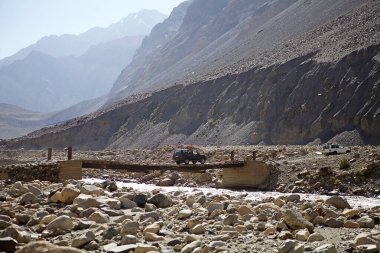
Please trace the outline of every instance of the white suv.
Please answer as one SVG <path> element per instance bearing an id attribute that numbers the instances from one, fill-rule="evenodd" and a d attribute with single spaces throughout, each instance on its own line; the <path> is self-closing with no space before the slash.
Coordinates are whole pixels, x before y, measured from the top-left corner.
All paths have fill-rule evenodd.
<path id="1" fill-rule="evenodd" d="M 348 147 L 345 147 L 341 145 L 337 144 L 333 144 L 329 143 L 323 146 L 323 148 L 322 153 L 326 155 L 332 155 L 341 154 L 350 153 L 351 151 L 352 150 Z"/>

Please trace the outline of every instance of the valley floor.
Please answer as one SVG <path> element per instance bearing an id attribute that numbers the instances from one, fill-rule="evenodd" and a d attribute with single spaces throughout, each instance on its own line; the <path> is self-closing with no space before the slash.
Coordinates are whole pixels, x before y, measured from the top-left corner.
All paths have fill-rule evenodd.
<path id="1" fill-rule="evenodd" d="M 221 171 L 209 171 L 205 173 L 126 173 L 108 170 L 84 169 L 84 179 L 58 183 L 43 181 L 22 182 L 0 181 L 0 249 L 10 252 L 28 252 L 66 248 L 69 252 L 232 252 L 378 252 L 380 245 L 380 147 L 352 147 L 352 153 L 327 157 L 322 155 L 319 146 L 208 146 L 198 148 L 209 157 L 208 163 L 230 160 L 230 151 L 234 151 L 236 160 L 242 160 L 256 152 L 256 159 L 264 161 L 272 168 L 271 179 L 256 191 L 237 191 L 214 189 L 221 186 Z M 101 159 L 143 164 L 172 164 L 171 157 L 175 146 L 165 146 L 150 150 L 124 150 L 80 151 L 74 149 L 73 159 Z M 0 167 L 17 166 L 12 164 L 45 164 L 48 151 L 10 150 L 0 150 Z M 53 149 L 53 162 L 66 159 L 67 151 Z M 347 160 L 349 167 L 341 167 L 342 160 Z"/>

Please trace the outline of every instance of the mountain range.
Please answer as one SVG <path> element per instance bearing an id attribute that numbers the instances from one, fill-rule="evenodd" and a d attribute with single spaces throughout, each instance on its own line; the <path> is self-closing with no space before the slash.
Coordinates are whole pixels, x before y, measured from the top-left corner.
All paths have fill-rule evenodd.
<path id="1" fill-rule="evenodd" d="M 257 0 L 196 0 L 183 3 L 175 9 L 167 19 L 153 28 L 149 36 L 145 38 L 130 63 L 120 74 L 106 98 L 106 103 L 99 111 L 71 120 L 59 125 L 34 132 L 25 137 L 3 142 L 6 147 L 42 148 L 49 147 L 59 148 L 72 146 L 83 149 L 124 148 L 143 148 L 161 145 L 186 143 L 206 145 L 287 144 L 319 143 L 334 140 L 355 144 L 380 144 L 380 29 L 380 3 L 372 0 Z"/>

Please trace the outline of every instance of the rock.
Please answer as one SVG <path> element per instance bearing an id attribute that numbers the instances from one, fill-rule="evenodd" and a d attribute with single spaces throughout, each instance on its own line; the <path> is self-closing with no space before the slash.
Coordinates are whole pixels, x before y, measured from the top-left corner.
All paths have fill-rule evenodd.
<path id="1" fill-rule="evenodd" d="M 300 244 L 301 245 L 296 245 L 294 249 L 289 252 L 290 253 L 304 253 L 305 249 L 304 245 Z"/>
<path id="2" fill-rule="evenodd" d="M 190 229 L 190 233 L 195 234 L 204 234 L 206 231 L 205 227 L 201 224 L 197 224 L 199 225 L 196 225 L 192 228 Z"/>
<path id="3" fill-rule="evenodd" d="M 0 221 L 0 229 L 3 229 L 11 225 L 13 223 L 5 221 L 1 220 Z"/>
<path id="4" fill-rule="evenodd" d="M 338 219 L 332 218 L 330 218 L 325 221 L 325 225 L 328 227 L 335 228 L 339 228 L 343 227 L 344 223 L 344 222 Z"/>
<path id="5" fill-rule="evenodd" d="M 154 204 L 148 203 L 146 203 L 145 206 L 145 208 L 144 208 L 146 212 L 151 212 L 156 210 L 157 208 Z"/>
<path id="6" fill-rule="evenodd" d="M 72 220 L 69 216 L 65 215 L 63 215 L 58 217 L 52 221 L 47 225 L 47 229 L 55 231 L 57 230 L 64 231 L 69 231 L 73 228 L 73 224 Z"/>
<path id="7" fill-rule="evenodd" d="M 225 225 L 232 226 L 236 223 L 237 223 L 238 219 L 238 215 L 234 214 L 230 214 L 223 220 L 223 224 Z"/>
<path id="8" fill-rule="evenodd" d="M 112 181 L 110 182 L 109 183 L 107 189 L 111 192 L 113 192 L 117 190 L 118 188 L 117 184 L 115 183 L 117 182 Z"/>
<path id="9" fill-rule="evenodd" d="M 169 240 L 167 244 L 169 246 L 173 247 L 173 246 L 181 244 L 182 242 L 180 238 L 175 238 L 170 240 Z"/>
<path id="10" fill-rule="evenodd" d="M 371 237 L 371 234 L 367 233 L 361 233 L 355 237 L 354 242 L 355 246 L 371 244 L 376 244 L 377 242 L 377 240 Z"/>
<path id="11" fill-rule="evenodd" d="M 62 189 L 61 194 L 60 201 L 63 203 L 68 204 L 72 204 L 75 198 L 79 196 L 80 192 L 80 190 L 76 188 L 72 185 L 67 185 Z"/>
<path id="12" fill-rule="evenodd" d="M 122 245 L 132 244 L 136 244 L 138 241 L 137 237 L 133 235 L 126 235 L 122 237 L 121 242 Z"/>
<path id="13" fill-rule="evenodd" d="M 182 210 L 178 213 L 177 218 L 180 219 L 184 219 L 189 218 L 192 214 L 192 210 L 188 209 L 183 209 L 185 210 Z"/>
<path id="14" fill-rule="evenodd" d="M 11 225 L 3 230 L 0 235 L 0 238 L 9 237 L 13 238 L 14 239 L 19 243 L 27 243 L 31 241 L 31 235 L 27 232 L 22 230 L 19 226 L 15 225 Z"/>
<path id="15" fill-rule="evenodd" d="M 317 233 L 314 233 L 309 236 L 307 241 L 310 242 L 323 241 L 325 239 L 321 234 Z"/>
<path id="16" fill-rule="evenodd" d="M 122 196 L 117 200 L 119 200 L 121 204 L 121 208 L 126 209 L 131 209 L 138 206 L 137 203 L 131 200 L 126 196 L 128 195 L 124 195 Z"/>
<path id="17" fill-rule="evenodd" d="M 83 249 L 87 251 L 96 251 L 100 248 L 99 244 L 95 241 L 92 241 L 83 246 Z"/>
<path id="18" fill-rule="evenodd" d="M 349 220 L 348 220 L 344 222 L 344 227 L 347 228 L 358 228 L 360 227 L 359 223 Z"/>
<path id="19" fill-rule="evenodd" d="M 74 238 L 72 242 L 71 246 L 77 248 L 81 248 L 86 244 L 94 240 L 95 240 L 95 236 L 94 232 L 90 231 L 89 230 L 86 234 L 81 236 L 77 238 Z"/>
<path id="20" fill-rule="evenodd" d="M 90 195 L 82 194 L 80 194 L 74 199 L 73 204 L 75 204 L 79 207 L 84 208 L 82 209 L 87 209 L 93 207 L 99 207 L 102 203 L 95 198 Z"/>
<path id="21" fill-rule="evenodd" d="M 101 188 L 94 185 L 83 185 L 80 190 L 80 193 L 91 195 L 94 195 L 99 196 L 103 194 L 104 192 L 105 191 Z"/>
<path id="22" fill-rule="evenodd" d="M 40 189 L 33 185 L 29 184 L 27 185 L 26 186 L 30 192 L 34 194 L 36 196 L 42 195 L 42 191 Z"/>
<path id="23" fill-rule="evenodd" d="M 181 253 L 193 253 L 195 249 L 201 246 L 202 244 L 200 240 L 196 240 L 198 241 L 194 241 L 186 245 L 182 248 Z"/>
<path id="24" fill-rule="evenodd" d="M 247 228 L 243 225 L 238 225 L 234 227 L 237 232 L 241 234 L 247 232 Z"/>
<path id="25" fill-rule="evenodd" d="M 61 193 L 60 191 L 56 191 L 50 196 L 49 200 L 54 203 L 57 203 L 61 201 Z"/>
<path id="26" fill-rule="evenodd" d="M 351 207 L 347 201 L 347 200 L 339 196 L 332 196 L 325 200 L 325 203 L 335 207 L 339 209 L 343 209 L 348 208 L 346 209 L 351 209 Z"/>
<path id="27" fill-rule="evenodd" d="M 334 245 L 330 244 L 325 244 L 313 250 L 313 253 L 337 253 L 336 247 Z"/>
<path id="28" fill-rule="evenodd" d="M 65 253 L 84 253 L 86 252 L 72 247 L 58 246 L 55 245 L 45 241 L 34 241 L 36 242 L 31 242 L 16 251 L 16 253 L 27 253 L 44 252 Z"/>
<path id="29" fill-rule="evenodd" d="M 97 223 L 108 223 L 110 219 L 108 215 L 98 211 L 97 211 L 93 213 L 89 216 L 88 220 L 95 221 Z"/>
<path id="30" fill-rule="evenodd" d="M 239 206 L 237 210 L 237 211 L 239 214 L 241 216 L 253 214 L 255 213 L 247 206 L 242 205 L 244 206 Z"/>
<path id="31" fill-rule="evenodd" d="M 40 222 L 40 224 L 42 224 L 46 225 L 50 223 L 55 219 L 57 218 L 57 215 L 53 214 L 49 214 L 51 215 L 47 215 L 42 218 Z"/>
<path id="32" fill-rule="evenodd" d="M 305 209 L 305 219 L 309 221 L 310 222 L 311 222 L 319 215 L 317 211 L 316 213 L 316 211 L 311 209 L 307 209 L 306 211 Z"/>
<path id="33" fill-rule="evenodd" d="M 154 246 L 150 245 L 142 244 L 138 244 L 134 252 L 135 253 L 139 253 L 156 252 L 160 252 L 158 248 Z"/>
<path id="34" fill-rule="evenodd" d="M 109 226 L 108 228 L 103 231 L 103 239 L 109 239 L 109 240 L 116 236 L 120 233 L 120 229 L 117 228 L 113 226 Z"/>
<path id="35" fill-rule="evenodd" d="M 121 209 L 121 202 L 117 199 L 107 197 L 103 196 L 99 196 L 101 197 L 96 197 L 96 200 L 102 204 L 106 204 L 107 205 L 112 209 L 117 210 Z"/>
<path id="36" fill-rule="evenodd" d="M 345 217 L 350 218 L 352 218 L 359 215 L 359 210 L 357 209 L 347 209 L 342 212 L 342 213 Z"/>
<path id="37" fill-rule="evenodd" d="M 128 245 L 116 246 L 111 248 L 106 251 L 108 253 L 125 253 L 134 252 L 135 248 L 136 250 L 137 245 L 135 244 L 130 244 Z"/>
<path id="38" fill-rule="evenodd" d="M 162 236 L 160 236 L 154 233 L 149 232 L 145 232 L 144 235 L 146 241 L 162 241 L 166 239 Z"/>
<path id="39" fill-rule="evenodd" d="M 146 232 L 147 234 L 148 232 L 151 233 L 157 234 L 160 230 L 161 227 L 159 223 L 154 223 L 150 225 L 148 225 L 143 231 L 144 236 Z"/>
<path id="40" fill-rule="evenodd" d="M 307 241 L 310 235 L 309 231 L 307 229 L 303 229 L 303 230 L 298 231 L 295 236 L 295 239 L 299 241 Z"/>
<path id="41" fill-rule="evenodd" d="M 219 202 L 212 202 L 208 204 L 207 209 L 209 214 L 211 214 L 213 211 L 218 210 L 224 210 L 224 204 Z"/>
<path id="42" fill-rule="evenodd" d="M 148 196 L 142 193 L 138 193 L 140 194 L 136 194 L 133 199 L 134 202 L 140 207 L 144 207 L 146 202 L 147 202 L 148 197 L 146 197 Z"/>
<path id="43" fill-rule="evenodd" d="M 0 247 L 1 251 L 5 251 L 6 253 L 10 253 L 14 252 L 18 242 L 14 239 L 11 237 L 2 237 L 4 238 L 0 238 Z"/>
<path id="44" fill-rule="evenodd" d="M 367 216 L 364 216 L 357 219 L 357 221 L 359 224 L 361 228 L 374 228 L 375 224 L 374 225 L 374 220 L 371 218 Z"/>
<path id="45" fill-rule="evenodd" d="M 299 194 L 290 194 L 292 195 L 288 195 L 286 198 L 286 202 L 299 202 L 301 198 Z"/>
<path id="46" fill-rule="evenodd" d="M 361 245 L 356 247 L 356 248 L 358 252 L 359 253 L 378 253 L 379 251 L 379 250 L 375 244 L 370 244 L 366 245 Z"/>
<path id="47" fill-rule="evenodd" d="M 284 200 L 280 198 L 277 198 L 272 202 L 279 207 L 282 207 L 285 203 L 285 201 Z"/>
<path id="48" fill-rule="evenodd" d="M 278 249 L 278 253 L 287 253 L 294 249 L 296 245 L 296 241 L 294 240 L 286 240 Z"/>
<path id="49" fill-rule="evenodd" d="M 292 233 L 288 231 L 281 231 L 278 236 L 279 239 L 282 240 L 294 239 L 294 237 Z"/>
<path id="50" fill-rule="evenodd" d="M 30 192 L 23 194 L 20 200 L 19 199 L 19 203 L 20 205 L 33 204 L 38 202 L 38 198 L 32 193 Z"/>
<path id="51" fill-rule="evenodd" d="M 288 226 L 289 227 L 294 230 L 299 229 L 307 228 L 310 231 L 308 232 L 313 232 L 314 227 L 313 224 L 308 221 L 302 217 L 301 213 L 300 213 L 294 209 L 286 209 L 284 215 L 284 220 L 285 222 Z"/>
<path id="52" fill-rule="evenodd" d="M 139 227 L 139 223 L 134 221 L 127 221 L 122 225 L 120 233 L 123 236 L 129 234 L 135 235 L 140 231 Z"/>
<path id="53" fill-rule="evenodd" d="M 32 215 L 27 214 L 23 214 L 17 213 L 15 216 L 17 224 L 25 224 L 30 220 L 31 216 Z"/>
<path id="54" fill-rule="evenodd" d="M 7 215 L 0 215 L 0 221 L 11 222 L 11 217 Z"/>
<path id="55" fill-rule="evenodd" d="M 325 220 L 322 216 L 318 216 L 311 222 L 315 225 L 323 225 L 325 224 Z"/>
<path id="56" fill-rule="evenodd" d="M 273 235 L 275 235 L 277 231 L 276 230 L 274 227 L 270 227 L 268 228 L 264 231 L 264 235 L 268 236 Z"/>
<path id="57" fill-rule="evenodd" d="M 166 208 L 171 206 L 172 204 L 172 199 L 167 195 L 162 193 L 158 193 L 151 198 L 147 200 L 147 202 L 153 204 L 159 208 Z"/>
<path id="58" fill-rule="evenodd" d="M 158 184 L 160 186 L 172 186 L 176 183 L 170 178 L 164 178 L 160 180 Z"/>
<path id="59" fill-rule="evenodd" d="M 209 243 L 208 246 L 213 249 L 218 248 L 220 248 L 226 246 L 226 242 L 220 241 L 213 241 Z"/>

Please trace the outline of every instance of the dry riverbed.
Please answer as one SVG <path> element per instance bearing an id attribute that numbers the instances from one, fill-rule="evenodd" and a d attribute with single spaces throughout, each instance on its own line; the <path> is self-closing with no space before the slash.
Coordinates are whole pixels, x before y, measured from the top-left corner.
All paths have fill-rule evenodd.
<path id="1" fill-rule="evenodd" d="M 380 252 L 380 200 L 378 196 L 379 182 L 378 147 L 354 147 L 351 154 L 327 157 L 320 156 L 318 147 L 273 146 L 263 147 L 205 147 L 201 148 L 210 158 L 208 162 L 228 160 L 230 151 L 235 150 L 235 159 L 243 159 L 258 150 L 257 159 L 265 161 L 273 166 L 273 180 L 265 185 L 267 192 L 217 189 L 221 175 L 220 171 L 208 172 L 203 176 L 180 173 L 173 177 L 173 173 L 133 175 L 120 172 L 92 170 L 85 171 L 86 178 L 78 181 L 72 180 L 62 183 L 54 183 L 46 181 L 0 181 L 0 252 L 115 252 L 315 252 Z M 116 160 L 137 163 L 168 163 L 175 147 L 170 146 L 152 150 L 121 150 L 94 152 L 74 151 L 74 159 L 99 159 Z M 2 165 L 17 163 L 43 163 L 47 156 L 44 151 L 0 151 Z M 54 151 L 53 160 L 65 159 L 65 151 Z M 349 161 L 349 167 L 341 169 L 339 164 L 342 159 Z M 312 194 L 308 193 L 329 193 L 335 196 Z M 171 183 L 169 187 L 161 186 Z M 333 186 L 328 186 L 332 180 Z"/>

